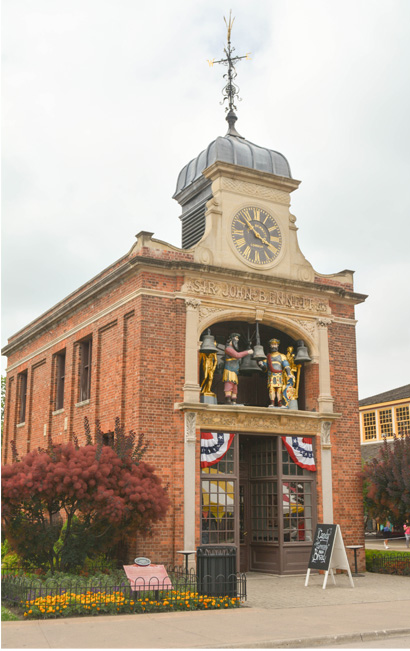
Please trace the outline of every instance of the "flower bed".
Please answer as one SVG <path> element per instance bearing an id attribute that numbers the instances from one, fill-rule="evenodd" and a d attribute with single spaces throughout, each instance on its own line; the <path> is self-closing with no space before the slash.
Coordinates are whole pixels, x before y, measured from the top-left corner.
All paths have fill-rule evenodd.
<path id="1" fill-rule="evenodd" d="M 246 577 L 242 574 L 229 575 L 226 579 L 218 575 L 213 583 L 207 575 L 198 582 L 195 572 L 186 573 L 180 568 L 167 569 L 169 578 L 162 582 L 154 578 L 146 583 L 138 581 L 131 586 L 123 570 L 113 570 L 106 574 L 99 571 L 93 576 L 83 576 L 59 573 L 39 575 L 34 571 L 28 572 L 20 568 L 2 567 L 2 600 L 21 611 L 24 618 L 28 619 L 88 615 L 157 612 L 189 610 L 226 609 L 240 606 L 242 600 L 246 598 Z M 203 594 L 205 584 L 208 594 Z M 172 581 L 172 589 L 168 583 Z"/>
<path id="2" fill-rule="evenodd" d="M 61 595 L 43 597 L 21 603 L 21 607 L 24 608 L 24 618 L 31 619 L 65 617 L 73 616 L 107 614 L 113 615 L 135 613 L 217 609 L 240 607 L 240 599 L 236 597 L 211 597 L 188 591 L 187 592 L 171 591 L 162 594 L 160 599 L 156 600 L 152 596 L 135 599 L 131 599 L 124 591 L 107 592 L 96 592 L 88 591 L 84 593 L 65 593 Z"/>

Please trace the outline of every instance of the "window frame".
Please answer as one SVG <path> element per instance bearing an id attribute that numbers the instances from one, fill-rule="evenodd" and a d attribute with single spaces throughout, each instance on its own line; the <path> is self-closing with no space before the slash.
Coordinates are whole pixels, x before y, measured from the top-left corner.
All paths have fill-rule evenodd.
<path id="1" fill-rule="evenodd" d="M 79 402 L 83 402 L 90 400 L 91 390 L 91 375 L 92 353 L 92 337 L 90 336 L 79 342 L 79 383 L 78 388 Z"/>
<path id="2" fill-rule="evenodd" d="M 55 412 L 59 410 L 64 409 L 65 389 L 66 361 L 66 349 L 65 349 L 55 354 L 55 391 L 54 404 Z"/>
<path id="3" fill-rule="evenodd" d="M 27 400 L 28 373 L 27 368 L 26 370 L 18 373 L 18 424 L 24 424 L 26 420 Z"/>

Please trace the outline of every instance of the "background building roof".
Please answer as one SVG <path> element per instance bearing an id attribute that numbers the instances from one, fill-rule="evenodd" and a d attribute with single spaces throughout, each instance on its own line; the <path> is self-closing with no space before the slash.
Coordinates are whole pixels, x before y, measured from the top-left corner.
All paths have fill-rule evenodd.
<path id="1" fill-rule="evenodd" d="M 394 389 L 359 400 L 359 406 L 361 407 L 369 405 L 398 400 L 409 398 L 410 400 L 410 383 L 401 387 Z"/>

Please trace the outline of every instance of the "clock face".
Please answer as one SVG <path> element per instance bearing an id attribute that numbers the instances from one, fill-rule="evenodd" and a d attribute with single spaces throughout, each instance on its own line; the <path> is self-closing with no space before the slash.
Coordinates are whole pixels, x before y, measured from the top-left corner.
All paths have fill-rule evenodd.
<path id="1" fill-rule="evenodd" d="M 282 244 L 282 236 L 278 225 L 273 216 L 263 209 L 249 206 L 244 208 L 237 212 L 232 221 L 231 230 L 231 235 L 234 246 L 240 255 L 248 262 L 254 265 L 261 266 L 269 265 L 276 260 L 281 250 Z"/>

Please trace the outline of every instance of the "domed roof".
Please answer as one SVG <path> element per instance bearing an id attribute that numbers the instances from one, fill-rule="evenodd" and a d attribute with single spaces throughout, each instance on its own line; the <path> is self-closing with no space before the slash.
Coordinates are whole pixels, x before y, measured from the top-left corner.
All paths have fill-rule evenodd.
<path id="1" fill-rule="evenodd" d="M 203 171 L 216 161 L 220 161 L 261 171 L 284 177 L 292 178 L 289 164 L 285 157 L 278 152 L 257 145 L 241 137 L 228 132 L 225 136 L 217 138 L 209 144 L 207 148 L 185 166 L 179 174 L 174 197 L 201 176 Z"/>

